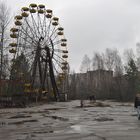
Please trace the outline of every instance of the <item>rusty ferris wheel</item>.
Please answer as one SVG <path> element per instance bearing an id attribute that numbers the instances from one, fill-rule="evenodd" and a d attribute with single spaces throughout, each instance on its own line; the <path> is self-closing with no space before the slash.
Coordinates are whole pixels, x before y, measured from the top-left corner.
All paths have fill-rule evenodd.
<path id="1" fill-rule="evenodd" d="M 54 16 L 52 10 L 45 7 L 45 5 L 41 4 L 40 5 L 34 4 L 30 4 L 29 7 L 25 7 L 21 8 L 21 12 L 19 15 L 15 16 L 14 27 L 9 31 L 11 31 L 10 36 L 12 38 L 12 42 L 8 45 L 10 46 L 9 52 L 13 54 L 13 59 L 15 59 L 22 53 L 24 54 L 29 63 L 30 79 L 24 83 L 26 90 L 27 88 L 26 92 L 30 92 L 36 89 L 41 93 L 47 91 L 50 87 L 56 100 L 59 98 L 60 91 L 59 90 L 59 86 L 61 86 L 66 78 L 68 71 L 68 64 L 67 60 L 68 56 L 67 44 L 67 40 L 64 35 L 64 30 L 59 24 L 59 18 Z"/>

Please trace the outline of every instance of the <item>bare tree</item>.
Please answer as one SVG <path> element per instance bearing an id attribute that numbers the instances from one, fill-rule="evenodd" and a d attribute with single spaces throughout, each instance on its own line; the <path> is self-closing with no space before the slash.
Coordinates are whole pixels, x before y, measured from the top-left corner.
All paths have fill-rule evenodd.
<path id="1" fill-rule="evenodd" d="M 136 60 L 136 64 L 138 68 L 139 72 L 140 70 L 140 56 L 138 56 Z"/>
<path id="2" fill-rule="evenodd" d="M 114 76 L 122 76 L 123 74 L 123 68 L 122 59 L 117 50 L 115 54 L 114 52 Z"/>
<path id="3" fill-rule="evenodd" d="M 106 69 L 112 71 L 114 67 L 115 62 L 117 55 L 118 51 L 115 49 L 113 49 L 107 48 L 104 55 L 105 65 Z"/>
<path id="4" fill-rule="evenodd" d="M 134 61 L 135 59 L 135 55 L 132 48 L 124 50 L 124 60 L 127 65 L 129 61 L 133 59 Z"/>
<path id="5" fill-rule="evenodd" d="M 140 43 L 137 43 L 136 46 L 136 53 L 137 51 L 136 56 L 137 56 L 136 60 L 136 64 L 138 68 L 139 72 L 140 70 Z"/>
<path id="6" fill-rule="evenodd" d="M 101 53 L 96 52 L 96 54 L 95 52 L 92 60 L 92 64 L 93 70 L 102 69 L 104 69 L 104 62 L 103 55 L 99 54 Z"/>
<path id="7" fill-rule="evenodd" d="M 118 57 L 115 61 L 114 75 L 115 76 L 122 76 L 123 74 L 123 67 L 121 58 L 118 56 Z"/>
<path id="8" fill-rule="evenodd" d="M 88 71 L 90 71 L 91 60 L 90 59 L 87 54 L 85 55 L 84 55 L 81 65 L 80 70 L 83 74 L 84 73 Z"/>
<path id="9" fill-rule="evenodd" d="M 0 79 L 4 78 L 3 77 L 4 65 L 6 64 L 3 62 L 8 62 L 6 61 L 5 61 L 6 43 L 7 42 L 6 31 L 10 21 L 10 13 L 9 9 L 5 3 L 3 2 L 1 2 L 0 5 Z M 7 55 L 6 58 L 7 60 Z"/>

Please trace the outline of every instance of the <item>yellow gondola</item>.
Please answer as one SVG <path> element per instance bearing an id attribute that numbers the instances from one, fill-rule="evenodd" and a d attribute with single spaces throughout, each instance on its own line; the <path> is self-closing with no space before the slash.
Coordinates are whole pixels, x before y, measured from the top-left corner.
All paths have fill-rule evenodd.
<path id="1" fill-rule="evenodd" d="M 8 50 L 10 51 L 8 52 L 12 53 L 16 53 L 16 50 L 13 48 Z"/>
<path id="2" fill-rule="evenodd" d="M 30 9 L 30 11 L 29 9 L 30 13 L 36 13 L 36 9 Z"/>
<path id="3" fill-rule="evenodd" d="M 52 13 L 52 10 L 51 9 L 47 9 L 46 12 L 48 13 Z"/>
<path id="4" fill-rule="evenodd" d="M 63 58 L 68 58 L 68 55 L 62 55 Z"/>
<path id="5" fill-rule="evenodd" d="M 28 17 L 30 15 L 28 13 L 24 12 L 20 15 L 22 15 L 22 17 Z"/>
<path id="6" fill-rule="evenodd" d="M 59 31 L 63 31 L 65 29 L 61 27 L 58 28 Z"/>
<path id="7" fill-rule="evenodd" d="M 57 17 L 53 17 L 54 22 L 55 21 L 58 21 L 60 19 Z"/>
<path id="8" fill-rule="evenodd" d="M 15 25 L 20 26 L 22 25 L 22 22 L 18 21 L 15 21 Z"/>
<path id="9" fill-rule="evenodd" d="M 67 39 L 61 39 L 62 42 L 67 42 Z"/>
<path id="10" fill-rule="evenodd" d="M 20 10 L 25 11 L 27 11 L 25 12 L 29 11 L 29 8 L 28 7 L 24 7 Z"/>
<path id="11" fill-rule="evenodd" d="M 38 11 L 39 14 L 43 14 L 44 12 L 44 10 L 40 9 Z"/>
<path id="12" fill-rule="evenodd" d="M 64 33 L 60 31 L 61 32 L 56 33 L 59 35 L 63 35 Z"/>
<path id="13" fill-rule="evenodd" d="M 52 25 L 57 26 L 58 24 L 58 22 L 52 22 Z"/>
<path id="14" fill-rule="evenodd" d="M 23 17 L 21 15 L 17 15 L 16 17 L 15 15 L 15 19 L 18 20 L 22 20 Z"/>
<path id="15" fill-rule="evenodd" d="M 10 43 L 9 46 L 13 47 L 17 47 L 17 43 Z"/>
<path id="16" fill-rule="evenodd" d="M 33 8 L 37 7 L 37 4 L 31 3 L 33 4 L 28 5 Z"/>
<path id="17" fill-rule="evenodd" d="M 52 18 L 52 15 L 51 14 L 47 14 L 46 17 L 48 18 Z"/>
<path id="18" fill-rule="evenodd" d="M 13 38 L 17 38 L 18 36 L 18 35 L 14 33 L 9 35 L 11 36 L 9 37 Z"/>
<path id="19" fill-rule="evenodd" d="M 45 5 L 41 4 L 37 6 L 40 8 L 45 8 Z"/>
<path id="20" fill-rule="evenodd" d="M 10 31 L 13 32 L 18 32 L 20 30 L 16 28 L 11 28 Z"/>
<path id="21" fill-rule="evenodd" d="M 67 63 L 69 62 L 63 62 L 60 64 L 65 65 L 69 64 Z"/>
<path id="22" fill-rule="evenodd" d="M 61 47 L 62 46 L 64 47 L 68 45 L 65 43 L 61 43 Z"/>
<path id="23" fill-rule="evenodd" d="M 68 51 L 66 50 L 61 51 L 64 53 L 68 53 Z"/>

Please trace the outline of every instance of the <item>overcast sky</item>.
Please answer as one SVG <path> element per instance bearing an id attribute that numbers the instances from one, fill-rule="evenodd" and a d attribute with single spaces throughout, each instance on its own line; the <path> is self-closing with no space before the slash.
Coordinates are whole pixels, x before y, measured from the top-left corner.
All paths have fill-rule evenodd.
<path id="1" fill-rule="evenodd" d="M 102 51 L 106 48 L 118 48 L 122 52 L 123 49 L 130 48 L 136 48 L 136 43 L 140 41 L 140 0 L 7 0 L 7 4 L 11 7 L 11 11 L 15 15 L 19 13 L 19 9 L 24 6 L 28 6 L 30 3 L 45 4 L 49 8 L 50 8 L 54 11 L 54 15 L 60 17 L 60 24 L 64 27 L 65 31 L 65 35 L 68 40 L 69 58 L 71 69 L 78 72 L 82 59 L 85 54 L 89 55 L 89 57 L 93 57 L 93 52 Z"/>

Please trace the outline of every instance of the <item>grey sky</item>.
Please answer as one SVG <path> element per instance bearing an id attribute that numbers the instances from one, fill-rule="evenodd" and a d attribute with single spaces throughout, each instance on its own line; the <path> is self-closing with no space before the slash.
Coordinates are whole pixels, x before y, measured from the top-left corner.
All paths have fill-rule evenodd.
<path id="1" fill-rule="evenodd" d="M 27 6 L 31 3 L 35 3 L 39 4 L 43 3 L 54 11 L 54 15 L 60 17 L 60 23 L 65 29 L 65 35 L 68 40 L 69 56 L 70 65 L 72 70 L 74 69 L 78 72 L 84 54 L 88 54 L 91 58 L 93 56 L 93 52 L 98 51 L 102 51 L 106 48 L 112 48 L 114 47 L 121 51 L 127 48 L 136 48 L 136 43 L 140 41 L 140 0 L 10 0 L 6 2 L 11 7 L 11 11 L 15 14 L 18 14 L 20 7 Z"/>

